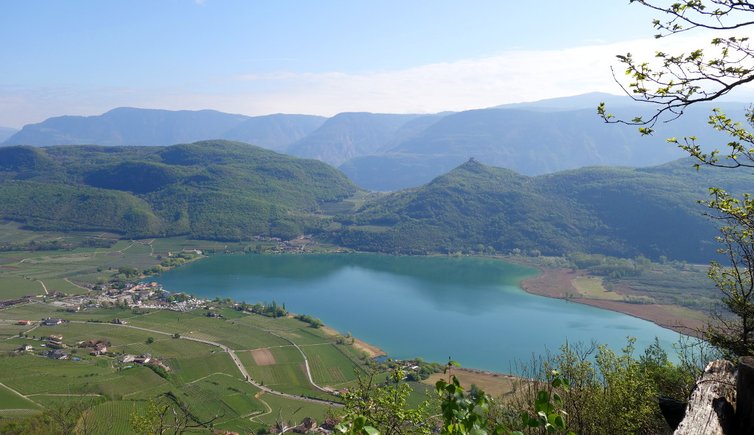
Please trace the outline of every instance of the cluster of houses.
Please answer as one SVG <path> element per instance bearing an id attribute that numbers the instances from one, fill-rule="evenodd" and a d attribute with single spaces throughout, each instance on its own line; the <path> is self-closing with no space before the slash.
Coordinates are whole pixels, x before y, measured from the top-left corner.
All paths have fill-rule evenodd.
<path id="1" fill-rule="evenodd" d="M 40 339 L 45 342 L 40 345 L 49 349 L 43 354 L 49 358 L 59 360 L 64 360 L 71 359 L 70 352 L 66 350 L 68 347 L 63 340 L 63 335 L 59 334 L 50 334 Z M 109 341 L 102 339 L 97 340 L 93 339 L 81 341 L 76 343 L 76 348 L 88 349 L 90 355 L 95 356 L 104 355 L 108 353 Z M 151 364 L 159 366 L 169 372 L 171 368 L 148 354 L 138 356 L 130 355 L 126 355 L 121 358 L 122 362 L 127 363 L 132 362 L 138 364 Z M 56 326 L 67 322 L 63 319 L 57 318 L 46 318 L 41 321 L 39 325 L 48 326 Z M 32 352 L 35 348 L 29 344 L 23 344 L 17 350 L 17 352 Z M 118 324 L 127 324 L 127 322 L 119 318 L 115 318 L 109 323 Z M 33 322 L 29 320 L 20 320 L 15 323 L 18 325 L 29 325 Z"/>
<path id="2" fill-rule="evenodd" d="M 114 305 L 121 305 L 141 308 L 158 309 L 164 309 L 176 311 L 188 311 L 199 308 L 205 305 L 207 301 L 187 295 L 171 293 L 165 290 L 156 282 L 127 284 L 122 288 L 116 288 L 102 289 L 101 293 L 96 299 L 96 303 L 101 306 Z"/>

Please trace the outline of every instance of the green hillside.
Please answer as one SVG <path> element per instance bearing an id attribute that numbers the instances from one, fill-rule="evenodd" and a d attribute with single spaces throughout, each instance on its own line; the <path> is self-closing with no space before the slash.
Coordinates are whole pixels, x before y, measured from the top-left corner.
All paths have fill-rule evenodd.
<path id="1" fill-rule="evenodd" d="M 647 169 L 611 168 L 588 168 L 529 178 L 508 170 L 486 166 L 471 160 L 424 186 L 387 195 L 361 208 L 356 214 L 341 217 L 343 228 L 332 236 L 335 242 L 347 246 L 374 251 L 408 253 L 443 252 L 509 252 L 516 249 L 536 253 L 558 255 L 569 252 L 579 251 L 631 257 L 641 255 L 656 258 L 660 256 L 706 262 L 714 255 L 716 229 L 711 220 L 703 215 L 705 208 L 696 202 L 706 197 L 708 186 L 728 186 L 735 189 L 745 186 L 749 175 L 722 171 L 702 171 L 696 174 L 688 160 Z"/>
<path id="2" fill-rule="evenodd" d="M 43 148 L 7 147 L 0 150 L 0 218 L 19 221 L 32 228 L 64 230 L 99 230 L 116 232 L 128 237 L 187 235 L 192 237 L 231 240 L 248 239 L 256 235 L 289 237 L 316 230 L 327 224 L 326 219 L 319 216 L 319 206 L 349 197 L 358 190 L 342 174 L 320 162 L 297 159 L 238 142 L 207 141 L 167 147 L 119 147 L 73 146 Z"/>
<path id="3" fill-rule="evenodd" d="M 473 159 L 421 187 L 384 195 L 376 194 L 353 200 L 359 190 L 343 174 L 321 162 L 294 158 L 238 142 L 210 141 L 166 147 L 63 146 L 46 148 L 0 147 L 0 219 L 14 220 L 31 229 L 108 231 L 127 237 L 157 237 L 181 235 L 212 240 L 247 240 L 259 235 L 289 238 L 312 233 L 339 245 L 359 250 L 394 253 L 470 252 L 481 253 L 522 251 L 533 254 L 559 255 L 579 251 L 626 257 L 639 255 L 706 262 L 714 256 L 716 228 L 697 201 L 706 197 L 708 186 L 720 186 L 739 192 L 749 190 L 750 176 L 739 171 L 693 170 L 691 161 L 683 160 L 645 169 L 594 167 L 530 177 L 509 170 L 486 166 Z"/>

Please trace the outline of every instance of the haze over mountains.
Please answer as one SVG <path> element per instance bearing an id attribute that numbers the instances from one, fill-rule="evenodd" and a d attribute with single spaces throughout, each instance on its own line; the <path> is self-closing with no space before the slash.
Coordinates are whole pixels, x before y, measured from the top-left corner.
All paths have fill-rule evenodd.
<path id="1" fill-rule="evenodd" d="M 265 148 L 282 151 L 290 144 L 317 129 L 327 118 L 317 116 L 280 114 L 254 117 L 225 113 L 212 110 L 190 111 L 176 111 L 129 108 L 118 108 L 97 116 L 63 116 L 50 118 L 40 123 L 27 125 L 6 140 L 3 145 L 27 145 L 38 146 L 95 144 L 106 146 L 164 146 L 213 139 L 225 139 L 256 143 Z"/>
<path id="2" fill-rule="evenodd" d="M 0 143 L 1 143 L 9 138 L 19 131 L 17 130 L 12 128 L 6 127 L 0 127 Z"/>
<path id="3" fill-rule="evenodd" d="M 123 108 L 92 117 L 68 116 L 51 118 L 41 123 L 28 125 L 5 141 L 4 145 L 20 144 L 42 146 L 65 144 L 132 145 L 164 146 L 203 140 L 222 139 L 241 141 L 294 156 L 318 159 L 340 169 L 356 184 L 368 190 L 388 191 L 420 186 L 472 158 L 484 164 L 511 169 L 526 176 L 596 165 L 648 166 L 666 162 L 685 156 L 682 152 L 665 142 L 666 137 L 696 135 L 702 144 L 719 143 L 721 139 L 706 123 L 711 106 L 691 107 L 682 118 L 666 125 L 658 125 L 654 137 L 641 137 L 633 126 L 604 124 L 595 114 L 595 107 L 601 101 L 608 102 L 608 108 L 629 119 L 645 108 L 624 97 L 595 93 L 584 95 L 451 113 L 412 115 L 360 113 L 342 113 L 329 118 L 306 115 L 274 115 L 251 117 L 211 111 L 175 111 Z M 731 114 L 742 113 L 746 104 L 727 103 L 718 105 Z"/>

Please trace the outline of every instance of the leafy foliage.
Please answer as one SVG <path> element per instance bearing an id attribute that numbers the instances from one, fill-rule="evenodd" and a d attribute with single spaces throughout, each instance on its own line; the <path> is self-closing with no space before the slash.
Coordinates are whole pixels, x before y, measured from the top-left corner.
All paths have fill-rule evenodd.
<path id="1" fill-rule="evenodd" d="M 336 429 L 339 433 L 374 435 L 379 433 L 392 434 L 430 434 L 431 427 L 428 420 L 428 403 L 423 403 L 416 408 L 408 406 L 408 399 L 412 389 L 408 384 L 401 382 L 404 377 L 403 371 L 399 369 L 392 372 L 384 384 L 378 385 L 374 372 L 359 376 L 357 386 L 344 395 L 345 404 L 343 420 Z"/>
<path id="2" fill-rule="evenodd" d="M 630 53 L 618 56 L 630 81 L 624 88 L 635 100 L 652 104 L 656 109 L 650 118 L 638 116 L 626 121 L 608 113 L 603 103 L 598 108 L 598 114 L 607 122 L 637 125 L 642 135 L 653 134 L 656 122 L 679 118 L 688 107 L 704 102 L 716 100 L 741 86 L 754 81 L 754 54 L 748 34 L 736 35 L 740 30 L 753 26 L 754 2 L 732 0 L 687 0 L 666 5 L 650 0 L 632 0 L 638 4 L 660 13 L 662 18 L 653 21 L 657 39 L 697 29 L 714 31 L 708 46 L 685 53 L 674 54 L 657 51 L 654 62 L 637 61 Z M 737 197 L 741 192 L 730 193 L 719 185 L 710 189 L 710 198 L 706 203 L 712 216 L 723 223 L 718 240 L 722 245 L 719 252 L 725 256 L 726 263 L 712 262 L 709 274 L 721 293 L 726 312 L 719 314 L 707 331 L 707 339 L 730 357 L 752 354 L 754 348 L 754 202 L 749 194 Z M 693 158 L 697 169 L 704 165 L 726 168 L 754 168 L 754 108 L 749 107 L 743 118 L 744 122 L 735 120 L 716 107 L 709 116 L 708 123 L 713 129 L 726 135 L 729 141 L 710 151 L 690 135 L 680 140 L 674 137 L 667 140 L 685 151 Z"/>

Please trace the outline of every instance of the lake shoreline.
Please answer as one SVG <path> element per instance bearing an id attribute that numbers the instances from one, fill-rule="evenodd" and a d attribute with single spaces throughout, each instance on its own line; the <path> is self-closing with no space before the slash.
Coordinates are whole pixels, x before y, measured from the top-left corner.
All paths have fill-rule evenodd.
<path id="1" fill-rule="evenodd" d="M 571 269 L 557 268 L 547 268 L 532 266 L 539 270 L 540 274 L 525 279 L 520 282 L 520 286 L 526 293 L 578 303 L 616 312 L 649 321 L 661 327 L 689 336 L 699 337 L 701 331 L 705 323 L 697 319 L 690 319 L 675 313 L 677 306 L 658 304 L 636 304 L 620 301 L 579 297 L 579 293 L 572 283 L 573 279 L 586 275 L 582 272 Z"/>
<path id="2" fill-rule="evenodd" d="M 352 341 L 351 345 L 355 348 L 365 353 L 370 359 L 382 356 L 387 356 L 388 354 L 383 350 L 379 347 L 362 340 L 355 337 L 351 336 Z M 343 336 L 340 332 L 331 327 L 325 325 L 321 327 L 322 331 L 331 336 Z"/>

